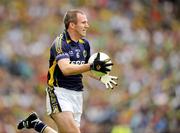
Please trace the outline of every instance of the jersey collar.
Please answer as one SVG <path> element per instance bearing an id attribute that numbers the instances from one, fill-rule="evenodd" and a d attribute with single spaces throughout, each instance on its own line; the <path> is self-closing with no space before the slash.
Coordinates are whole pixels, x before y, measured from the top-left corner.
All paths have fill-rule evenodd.
<path id="1" fill-rule="evenodd" d="M 71 44 L 69 43 L 74 42 L 70 37 L 69 32 L 68 34 L 67 30 L 64 30 L 64 33 L 67 44 Z M 83 39 L 79 39 L 78 42 L 80 44 L 84 44 L 85 43 Z"/>

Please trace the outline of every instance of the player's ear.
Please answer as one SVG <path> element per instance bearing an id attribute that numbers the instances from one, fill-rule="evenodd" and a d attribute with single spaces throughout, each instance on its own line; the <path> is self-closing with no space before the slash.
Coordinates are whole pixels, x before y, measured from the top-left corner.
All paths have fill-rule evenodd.
<path id="1" fill-rule="evenodd" d="M 75 24 L 71 22 L 70 21 L 69 26 L 74 29 L 75 28 Z"/>

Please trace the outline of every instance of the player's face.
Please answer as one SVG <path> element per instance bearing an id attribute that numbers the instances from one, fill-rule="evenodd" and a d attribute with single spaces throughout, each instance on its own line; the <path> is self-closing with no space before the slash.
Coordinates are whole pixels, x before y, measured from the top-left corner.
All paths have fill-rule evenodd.
<path id="1" fill-rule="evenodd" d="M 78 33 L 80 37 L 85 37 L 86 36 L 86 32 L 89 27 L 88 21 L 86 16 L 87 15 L 78 13 L 77 16 L 77 24 L 75 25 L 75 29 L 77 33 Z"/>

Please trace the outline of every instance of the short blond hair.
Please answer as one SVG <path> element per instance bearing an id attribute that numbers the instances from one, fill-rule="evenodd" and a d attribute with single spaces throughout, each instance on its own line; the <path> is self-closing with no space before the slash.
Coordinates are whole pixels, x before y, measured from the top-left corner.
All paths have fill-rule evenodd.
<path id="1" fill-rule="evenodd" d="M 72 22 L 76 24 L 77 22 L 77 15 L 78 13 L 83 14 L 84 14 L 83 11 L 75 9 L 73 10 L 71 10 L 67 11 L 64 17 L 64 21 L 65 29 L 68 29 L 70 22 Z"/>

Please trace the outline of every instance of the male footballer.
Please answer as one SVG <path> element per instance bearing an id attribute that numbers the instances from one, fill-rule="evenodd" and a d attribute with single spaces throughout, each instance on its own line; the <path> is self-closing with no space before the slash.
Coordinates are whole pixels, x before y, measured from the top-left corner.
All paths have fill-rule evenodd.
<path id="1" fill-rule="evenodd" d="M 84 37 L 86 36 L 86 32 L 89 27 L 88 21 L 85 13 L 79 10 L 68 10 L 64 17 L 64 22 L 65 28 L 64 32 L 57 37 L 52 44 L 50 51 L 49 65 L 48 76 L 48 86 L 46 90 L 46 100 L 47 114 L 53 119 L 56 124 L 58 128 L 59 133 L 80 133 L 80 123 L 83 105 L 83 92 L 82 73 L 92 70 L 99 71 L 105 73 L 111 71 L 106 67 L 114 65 L 111 63 L 107 63 L 107 61 L 100 61 L 99 53 L 91 65 L 88 61 L 90 57 L 90 46 L 88 41 Z M 55 130 L 48 126 L 40 120 L 35 112 L 33 112 L 25 119 L 18 123 L 18 129 L 20 130 L 24 128 L 32 128 L 38 132 L 43 133 L 58 133 Z M 117 84 L 114 80 L 118 77 L 111 76 L 106 74 L 105 76 L 102 76 L 100 81 L 105 84 L 109 83 L 112 88 L 112 83 L 116 85 Z"/>

